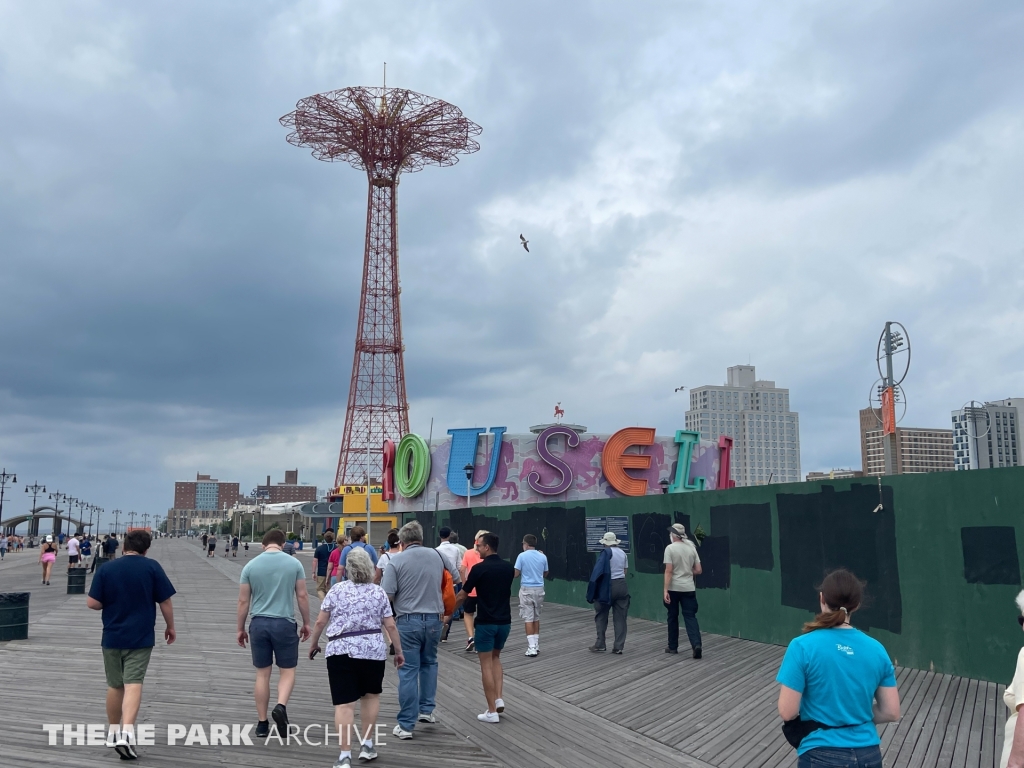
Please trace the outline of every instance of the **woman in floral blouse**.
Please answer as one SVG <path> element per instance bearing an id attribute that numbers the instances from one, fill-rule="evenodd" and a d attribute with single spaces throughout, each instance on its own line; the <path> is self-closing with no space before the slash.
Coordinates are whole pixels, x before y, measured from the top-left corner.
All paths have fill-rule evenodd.
<path id="1" fill-rule="evenodd" d="M 341 738 L 342 750 L 333 768 L 351 768 L 351 737 L 355 721 L 355 702 L 360 701 L 361 727 L 357 732 L 361 741 L 359 759 L 371 760 L 377 757 L 372 738 L 375 731 L 388 651 L 380 629 L 386 630 L 395 649 L 395 667 L 402 667 L 404 660 L 400 638 L 386 593 L 374 583 L 375 568 L 366 551 L 353 549 L 348 556 L 346 566 L 347 579 L 334 585 L 324 599 L 311 637 L 310 659 L 320 652 L 319 639 L 327 629 L 326 659 L 332 698 L 335 709 L 335 723 Z"/>

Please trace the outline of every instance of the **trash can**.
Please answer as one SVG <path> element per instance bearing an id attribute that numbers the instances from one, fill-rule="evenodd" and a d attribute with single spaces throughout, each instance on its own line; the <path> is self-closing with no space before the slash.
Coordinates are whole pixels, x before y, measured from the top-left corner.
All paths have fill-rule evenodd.
<path id="1" fill-rule="evenodd" d="M 95 555 L 95 570 L 98 570 L 104 563 L 108 562 L 109 558 L 103 555 Z"/>
<path id="2" fill-rule="evenodd" d="M 85 594 L 87 570 L 86 568 L 68 568 L 67 594 Z"/>
<path id="3" fill-rule="evenodd" d="M 0 641 L 19 640 L 28 639 L 29 606 L 30 593 L 25 592 L 19 593 L 0 593 Z"/>

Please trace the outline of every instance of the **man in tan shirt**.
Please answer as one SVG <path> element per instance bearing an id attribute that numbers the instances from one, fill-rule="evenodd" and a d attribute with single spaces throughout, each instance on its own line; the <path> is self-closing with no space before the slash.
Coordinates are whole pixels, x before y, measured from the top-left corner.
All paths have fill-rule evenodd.
<path id="1" fill-rule="evenodd" d="M 702 573 L 700 559 L 695 546 L 687 537 L 685 527 L 678 523 L 669 528 L 671 542 L 665 549 L 663 562 L 665 563 L 663 600 L 667 607 L 668 645 L 664 652 L 674 654 L 678 652 L 679 631 L 678 616 L 681 607 L 688 638 L 692 648 L 694 660 L 702 658 L 702 644 L 699 626 L 696 617 L 698 607 L 694 577 Z"/>

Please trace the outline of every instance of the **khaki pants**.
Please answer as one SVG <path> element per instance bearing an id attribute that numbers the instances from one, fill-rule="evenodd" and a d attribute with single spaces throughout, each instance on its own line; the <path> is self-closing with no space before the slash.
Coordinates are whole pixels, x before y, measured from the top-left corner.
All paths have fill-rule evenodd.
<path id="1" fill-rule="evenodd" d="M 328 576 L 316 576 L 317 588 L 317 594 L 321 601 L 324 599 L 329 589 L 328 580 Z"/>

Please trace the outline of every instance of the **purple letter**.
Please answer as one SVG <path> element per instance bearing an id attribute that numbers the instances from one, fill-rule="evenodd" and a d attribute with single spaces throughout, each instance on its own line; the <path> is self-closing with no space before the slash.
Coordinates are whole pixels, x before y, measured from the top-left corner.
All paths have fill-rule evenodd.
<path id="1" fill-rule="evenodd" d="M 537 452 L 541 459 L 561 474 L 561 481 L 553 486 L 545 486 L 540 483 L 540 474 L 535 471 L 530 473 L 527 479 L 529 486 L 538 493 L 545 495 L 556 495 L 567 491 L 573 481 L 572 469 L 563 461 L 549 451 L 547 445 L 549 438 L 555 435 L 565 435 L 567 439 L 567 448 L 576 448 L 579 444 L 579 436 L 574 430 L 563 426 L 552 426 L 543 431 L 537 439 Z"/>

